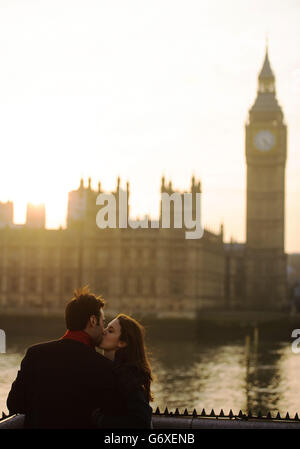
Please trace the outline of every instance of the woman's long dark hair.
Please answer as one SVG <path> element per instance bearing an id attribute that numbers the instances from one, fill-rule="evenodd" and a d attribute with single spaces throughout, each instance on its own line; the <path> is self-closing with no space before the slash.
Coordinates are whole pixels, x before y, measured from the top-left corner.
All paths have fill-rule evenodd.
<path id="1" fill-rule="evenodd" d="M 121 329 L 120 341 L 121 340 L 127 343 L 126 349 L 128 360 L 128 362 L 136 367 L 142 379 L 142 386 L 145 390 L 146 396 L 149 402 L 153 400 L 153 397 L 151 391 L 151 383 L 153 379 L 151 368 L 147 355 L 144 340 L 145 331 L 143 326 L 137 321 L 131 317 L 124 314 L 119 314 L 116 318 L 118 319 Z"/>

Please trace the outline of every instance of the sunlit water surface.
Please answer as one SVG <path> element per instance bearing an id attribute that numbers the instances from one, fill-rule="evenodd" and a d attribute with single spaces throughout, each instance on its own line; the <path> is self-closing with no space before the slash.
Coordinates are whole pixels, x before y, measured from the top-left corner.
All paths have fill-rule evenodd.
<path id="1" fill-rule="evenodd" d="M 218 343 L 204 343 L 189 339 L 185 341 L 176 341 L 156 340 L 148 343 L 154 377 L 153 390 L 155 399 L 152 405 L 155 410 L 157 406 L 164 411 L 167 406 L 170 412 L 178 407 L 180 411 L 197 409 L 198 413 L 204 408 L 209 412 L 213 409 L 218 413 L 222 408 L 226 414 L 231 408 L 234 413 L 251 411 L 256 414 L 260 410 L 264 415 L 269 411 L 284 414 L 288 411 L 292 415 L 300 411 L 300 395 L 298 379 L 300 368 L 300 355 L 292 353 L 291 343 L 269 342 L 255 342 L 249 339 Z M 7 413 L 6 400 L 11 384 L 15 378 L 26 349 L 31 344 L 46 340 L 38 338 L 18 339 L 10 342 L 6 354 L 0 354 L 0 411 Z"/>

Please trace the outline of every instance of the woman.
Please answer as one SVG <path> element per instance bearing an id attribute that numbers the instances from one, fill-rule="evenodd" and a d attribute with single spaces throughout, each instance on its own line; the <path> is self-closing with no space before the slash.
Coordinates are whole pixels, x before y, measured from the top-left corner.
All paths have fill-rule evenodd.
<path id="1" fill-rule="evenodd" d="M 113 361 L 118 382 L 123 399 L 124 408 L 119 416 L 114 416 L 113 422 L 115 427 L 122 428 L 151 428 L 152 410 L 148 403 L 153 400 L 151 389 L 152 376 L 150 364 L 146 354 L 144 340 L 144 329 L 142 325 L 133 318 L 123 314 L 120 314 L 110 322 L 104 332 L 103 338 L 99 346 L 104 352 L 104 356 Z M 96 419 L 98 427 L 106 427 L 105 411 L 99 411 Z"/>

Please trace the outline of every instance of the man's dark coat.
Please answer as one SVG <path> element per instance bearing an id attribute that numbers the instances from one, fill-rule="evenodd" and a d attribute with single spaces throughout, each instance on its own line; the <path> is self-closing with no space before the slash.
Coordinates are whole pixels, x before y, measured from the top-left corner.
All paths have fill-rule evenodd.
<path id="1" fill-rule="evenodd" d="M 93 411 L 99 407 L 106 411 L 107 417 L 119 413 L 118 407 L 120 401 L 113 367 L 113 363 L 82 342 L 69 339 L 61 339 L 35 345 L 28 349 L 22 363 L 16 379 L 13 383 L 7 399 L 7 407 L 11 413 L 25 414 L 25 427 L 30 428 L 93 428 L 92 415 Z"/>

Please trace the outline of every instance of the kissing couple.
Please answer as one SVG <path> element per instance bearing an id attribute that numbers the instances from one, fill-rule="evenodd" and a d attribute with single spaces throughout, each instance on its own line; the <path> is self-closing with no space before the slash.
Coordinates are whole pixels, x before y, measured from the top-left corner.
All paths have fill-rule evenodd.
<path id="1" fill-rule="evenodd" d="M 144 336 L 144 329 L 138 321 L 121 313 L 104 328 L 104 300 L 90 291 L 89 286 L 74 290 L 74 296 L 66 305 L 65 313 L 66 333 L 60 339 L 34 345 L 28 348 L 17 375 L 7 398 L 7 407 L 10 413 L 24 414 L 24 428 L 58 429 L 85 428 L 120 429 L 127 428 L 146 429 L 152 427 L 152 409 L 149 404 L 153 399 L 151 391 L 152 373 L 145 349 Z"/>

